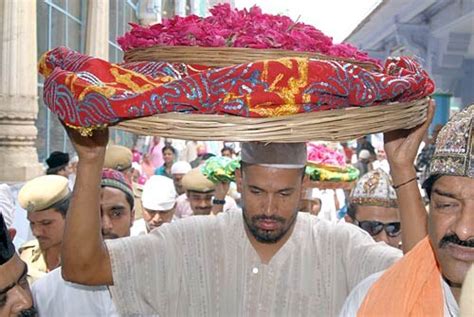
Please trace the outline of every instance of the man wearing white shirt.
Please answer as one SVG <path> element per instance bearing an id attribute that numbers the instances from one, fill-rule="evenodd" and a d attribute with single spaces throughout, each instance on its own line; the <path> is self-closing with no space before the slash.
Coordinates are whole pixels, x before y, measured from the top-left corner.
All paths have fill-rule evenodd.
<path id="1" fill-rule="evenodd" d="M 78 316 L 118 316 L 107 286 L 85 286 L 64 281 L 61 275 L 61 268 L 57 268 L 35 282 L 32 287 L 34 302 L 40 316 L 68 316 L 73 317 Z M 133 205 L 134 201 L 132 187 L 121 172 L 110 169 L 103 169 L 102 176 L 100 198 L 102 235 L 106 239 L 114 239 L 130 236 L 130 228 L 134 218 Z"/>

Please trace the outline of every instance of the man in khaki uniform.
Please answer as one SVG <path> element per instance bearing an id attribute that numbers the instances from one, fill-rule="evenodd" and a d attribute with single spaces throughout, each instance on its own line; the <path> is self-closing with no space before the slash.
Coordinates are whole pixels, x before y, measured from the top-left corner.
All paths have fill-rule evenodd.
<path id="1" fill-rule="evenodd" d="M 28 266 L 28 277 L 30 284 L 42 277 L 47 273 L 60 265 L 60 252 L 64 229 L 66 212 L 69 206 L 71 193 L 68 187 L 68 182 L 67 178 L 57 175 L 44 175 L 36 178 L 26 183 L 21 189 L 18 196 L 19 203 L 27 212 L 27 217 L 29 221 L 32 232 L 36 239 L 26 243 L 19 249 L 20 257 Z"/>
<path id="2" fill-rule="evenodd" d="M 135 219 L 142 219 L 142 207 L 140 198 L 142 191 L 142 186 L 134 182 L 132 178 L 133 173 L 132 160 L 133 156 L 132 151 L 128 148 L 123 146 L 117 145 L 109 145 L 106 150 L 104 162 L 104 168 L 108 168 L 116 170 L 122 172 L 125 177 L 132 185 L 134 196 L 135 215 Z"/>

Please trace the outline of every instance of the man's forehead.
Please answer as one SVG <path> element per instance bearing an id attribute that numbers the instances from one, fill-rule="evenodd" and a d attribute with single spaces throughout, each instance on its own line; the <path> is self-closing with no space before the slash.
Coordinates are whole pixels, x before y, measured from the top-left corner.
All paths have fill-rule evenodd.
<path id="1" fill-rule="evenodd" d="M 449 196 L 453 196 L 456 198 L 468 200 L 474 200 L 474 179 L 469 177 L 459 176 L 441 176 L 433 185 L 433 193 L 435 194 Z"/>
<path id="2" fill-rule="evenodd" d="M 37 221 L 50 220 L 55 219 L 62 216 L 58 210 L 51 208 L 46 210 L 38 211 L 31 211 L 27 213 L 27 216 L 28 220 L 32 221 Z"/>
<path id="3" fill-rule="evenodd" d="M 212 197 L 214 195 L 214 191 L 205 192 L 189 191 L 188 191 L 190 196 L 195 197 Z"/>

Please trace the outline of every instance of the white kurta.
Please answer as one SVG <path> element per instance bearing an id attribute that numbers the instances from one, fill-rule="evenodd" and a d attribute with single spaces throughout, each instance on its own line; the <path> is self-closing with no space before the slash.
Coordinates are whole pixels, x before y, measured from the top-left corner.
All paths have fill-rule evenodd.
<path id="1" fill-rule="evenodd" d="M 342 311 L 341 309 L 340 317 L 348 317 L 357 316 L 357 313 L 365 298 L 368 292 L 372 286 L 380 277 L 385 271 L 373 274 L 364 280 L 355 288 L 352 291 L 345 302 Z M 440 278 L 440 283 L 442 283 L 442 286 L 444 298 L 444 316 L 446 317 L 459 316 L 459 308 L 457 303 L 448 285 L 444 280 Z M 387 312 L 387 316 L 390 316 L 390 312 Z"/>
<path id="2" fill-rule="evenodd" d="M 60 268 L 54 270 L 35 282 L 32 286 L 32 293 L 35 305 L 38 311 L 39 317 L 62 317 L 66 316 L 71 317 L 110 317 L 119 316 L 117 313 L 107 286 L 85 286 L 67 282 L 62 279 Z"/>
<path id="3" fill-rule="evenodd" d="M 148 315 L 157 313 L 163 316 L 319 316 L 333 316 L 337 315 L 351 289 L 367 276 L 386 268 L 401 257 L 401 251 L 381 243 L 376 244 L 367 233 L 352 224 L 334 224 L 304 213 L 299 213 L 292 235 L 268 264 L 262 264 L 258 255 L 250 243 L 245 231 L 241 212 L 224 212 L 214 217 L 204 216 L 194 216 L 155 230 L 147 235 L 106 241 L 111 259 L 114 284 L 110 289 L 118 311 L 125 315 Z"/>

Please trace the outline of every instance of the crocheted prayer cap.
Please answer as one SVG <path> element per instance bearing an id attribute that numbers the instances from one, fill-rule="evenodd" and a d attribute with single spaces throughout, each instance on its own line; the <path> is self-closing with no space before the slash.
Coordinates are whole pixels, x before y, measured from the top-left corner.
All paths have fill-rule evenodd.
<path id="1" fill-rule="evenodd" d="M 12 242 L 3 217 L 4 216 L 0 214 L 0 265 L 2 265 L 12 258 L 15 252 L 15 249 Z"/>
<path id="2" fill-rule="evenodd" d="M 122 172 L 109 168 L 104 168 L 102 171 L 101 187 L 112 187 L 120 190 L 134 198 L 132 186 L 126 179 Z"/>
<path id="3" fill-rule="evenodd" d="M 274 143 L 252 142 L 242 143 L 241 152 L 241 157 L 243 162 L 248 164 L 267 165 L 280 168 L 301 168 L 306 165 L 307 155 L 306 143 Z"/>
<path id="4" fill-rule="evenodd" d="M 474 105 L 472 105 L 455 114 L 441 130 L 438 135 L 434 154 L 430 166 L 430 176 L 441 175 L 464 176 L 474 178 Z"/>
<path id="5" fill-rule="evenodd" d="M 381 206 L 391 208 L 398 208 L 397 196 L 392 184 L 391 177 L 387 173 L 380 169 L 376 169 L 365 174 L 358 180 L 350 195 L 350 202 L 354 204 L 368 206 Z"/>

